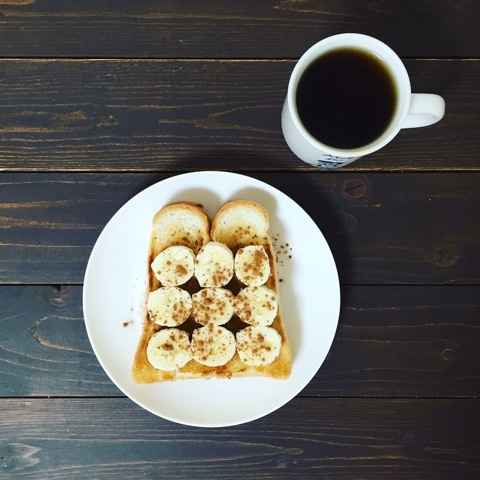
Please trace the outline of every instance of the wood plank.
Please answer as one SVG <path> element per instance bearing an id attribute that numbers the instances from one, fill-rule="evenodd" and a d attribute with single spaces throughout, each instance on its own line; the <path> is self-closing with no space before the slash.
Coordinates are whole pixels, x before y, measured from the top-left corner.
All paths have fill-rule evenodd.
<path id="1" fill-rule="evenodd" d="M 24 60 L 4 59 L 0 61 L 0 100 L 2 107 L 0 115 L 0 169 L 14 171 L 36 170 L 41 171 L 172 171 L 218 169 L 266 171 L 270 170 L 318 171 L 296 158 L 283 140 L 280 123 L 281 109 L 294 61 L 246 60 L 242 61 L 184 60 Z M 477 87 L 480 82 L 480 60 L 406 60 L 406 65 L 411 74 L 413 91 L 437 93 L 445 97 L 447 108 L 446 116 L 439 124 L 419 129 L 405 129 L 385 148 L 343 169 L 344 171 L 479 170 L 480 94 Z"/>
<path id="2" fill-rule="evenodd" d="M 136 479 L 140 478 L 253 479 L 322 478 L 331 479 L 360 478 L 364 479 L 393 478 L 400 480 L 422 479 L 473 480 L 480 476 L 478 412 L 479 400 L 471 400 L 295 399 L 275 413 L 249 424 L 223 429 L 198 429 L 174 424 L 152 415 L 125 399 L 2 399 L 0 403 L 2 434 L 0 445 L 3 479 L 8 480 L 22 478 L 60 480 L 65 479 Z"/>
<path id="3" fill-rule="evenodd" d="M 311 215 L 330 245 L 337 263 L 341 284 L 480 284 L 480 225 L 477 218 L 480 208 L 479 173 L 430 174 L 340 173 L 294 173 L 257 174 L 251 175 L 274 186 L 291 197 Z M 2 173 L 0 177 L 0 283 L 66 284 L 83 282 L 85 268 L 92 248 L 101 230 L 117 210 L 138 192 L 171 174 L 79 174 Z M 371 241 L 375 231 L 375 243 Z"/>
<path id="4" fill-rule="evenodd" d="M 480 365 L 476 360 L 480 346 L 480 287 L 430 287 L 426 286 L 408 287 L 347 287 L 342 288 L 342 305 L 338 330 L 328 356 L 315 378 L 301 395 L 338 396 L 425 397 L 469 396 L 477 397 L 480 390 Z"/>
<path id="5" fill-rule="evenodd" d="M 302 391 L 301 396 L 412 397 L 477 397 L 480 390 L 480 365 L 477 360 L 480 349 L 480 292 L 479 287 L 423 287 L 342 287 L 342 306 L 339 325 L 330 353 L 319 371 L 307 387 Z M 103 371 L 91 350 L 83 320 L 81 286 L 0 286 L 0 396 L 122 396 Z M 286 319 L 288 329 L 296 328 Z"/>
<path id="6" fill-rule="evenodd" d="M 0 287 L 0 396 L 71 395 L 122 395 L 109 379 L 98 362 L 90 345 L 83 320 L 81 287 L 58 286 L 54 287 Z"/>
<path id="7" fill-rule="evenodd" d="M 142 0 L 131 2 L 124 0 L 98 2 L 94 0 L 52 2 L 47 0 L 12 0 L 0 2 L 0 42 L 3 56 L 129 57 L 262 58 L 297 57 L 312 44 L 329 35 L 346 32 L 361 32 L 375 36 L 390 44 L 403 56 L 478 57 L 480 45 L 477 22 L 480 14 L 478 2 L 452 2 L 448 0 L 421 2 L 397 0 L 386 2 L 356 1 L 354 6 L 347 0 L 340 0 L 335 2 L 278 0 L 230 2 L 217 2 L 186 0 L 181 2 Z"/>
<path id="8" fill-rule="evenodd" d="M 32 177 L 23 174 L 19 176 L 2 173 L 0 184 L 0 218 L 1 238 L 0 243 L 1 275 L 6 283 L 82 283 L 89 255 L 101 231 L 113 214 L 137 192 L 148 186 L 148 177 L 103 176 L 77 175 L 36 174 Z M 20 268 L 27 274 L 17 275 L 11 273 Z M 62 276 L 66 281 L 59 281 Z"/>

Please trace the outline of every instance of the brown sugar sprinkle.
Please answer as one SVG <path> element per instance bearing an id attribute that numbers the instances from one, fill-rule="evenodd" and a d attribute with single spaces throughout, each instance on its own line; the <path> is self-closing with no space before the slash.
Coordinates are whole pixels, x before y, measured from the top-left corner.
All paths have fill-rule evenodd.
<path id="1" fill-rule="evenodd" d="M 292 248 L 288 242 L 282 243 L 280 243 L 280 238 L 279 234 L 275 234 L 277 235 L 272 236 L 272 243 L 277 256 L 287 255 L 290 259 L 291 257 L 291 253 L 293 249 Z"/>
<path id="2" fill-rule="evenodd" d="M 234 334 L 250 325 L 242 321 L 242 316 L 251 317 L 252 311 L 246 303 L 241 315 L 234 313 L 227 316 L 229 320 L 223 323 L 214 324 L 204 320 L 200 323 L 197 319 L 193 309 L 184 323 L 176 325 L 181 330 L 185 331 L 193 339 L 193 332 L 199 328 L 204 332 L 209 334 L 204 337 L 196 335 L 196 341 L 192 348 L 197 358 L 208 364 L 213 343 L 210 337 L 223 324 L 223 328 Z M 206 289 L 220 288 L 214 287 L 201 288 L 198 278 L 194 276 L 191 281 L 179 287 L 191 295 L 198 294 L 200 307 L 208 317 L 208 308 L 213 308 L 222 317 L 229 308 L 228 302 L 218 302 L 215 306 Z M 214 284 L 221 285 L 236 297 L 243 288 L 243 284 L 235 276 L 231 279 L 231 273 L 214 261 L 209 261 Z M 256 250 L 250 263 L 246 265 L 244 269 L 248 276 L 255 277 L 264 262 L 266 257 L 272 269 L 274 260 L 270 257 L 268 248 L 264 245 L 262 250 Z M 288 243 L 280 244 L 278 235 L 271 240 L 277 262 L 283 262 L 284 257 L 292 258 L 291 253 L 292 249 Z M 254 337 L 256 341 L 254 352 L 257 357 L 262 357 L 271 350 L 261 333 Z M 174 318 L 179 318 L 187 314 L 186 307 L 181 302 L 172 305 Z M 262 301 L 265 309 L 270 310 L 275 308 L 271 303 L 278 299 L 268 294 Z M 173 335 L 168 341 L 161 345 L 161 348 L 167 351 L 174 349 L 175 339 Z M 217 352 L 226 354 L 227 344 L 222 343 Z M 174 268 L 178 274 L 185 273 L 185 268 L 179 265 Z M 247 246 L 244 242 L 243 245 L 231 249 L 235 254 Z M 240 230 L 236 232 L 240 237 L 249 232 L 244 230 Z M 202 248 L 204 244 L 196 241 L 197 250 Z M 156 320 L 154 312 L 149 312 L 152 320 Z M 283 283 L 283 278 L 278 280 Z M 248 343 L 242 348 L 247 348 Z M 249 245 L 261 245 L 253 243 Z M 198 264 L 197 259 L 194 264 Z"/>
<path id="3" fill-rule="evenodd" d="M 235 258 L 235 262 L 236 276 L 240 281 L 246 285 L 259 285 L 265 283 L 271 273 L 271 267 L 269 257 L 263 245 L 249 245 L 239 249 L 236 253 Z"/>
<path id="4" fill-rule="evenodd" d="M 227 284 L 230 278 L 229 272 L 225 269 L 221 270 L 218 270 L 212 275 L 213 285 L 222 285 Z"/>
<path id="5" fill-rule="evenodd" d="M 224 251 L 220 250 L 222 253 L 220 254 L 226 264 L 225 265 L 218 261 L 213 261 L 211 257 L 211 245 L 219 242 L 210 242 L 202 247 L 195 260 L 195 269 L 197 270 L 201 265 L 205 266 L 205 270 L 204 274 L 197 278 L 201 286 L 206 287 L 220 287 L 225 285 L 229 282 L 233 275 L 233 271 L 234 267 L 233 262 L 233 254 L 229 247 L 222 243 Z"/>
<path id="6" fill-rule="evenodd" d="M 276 263 L 282 266 L 284 265 L 286 260 L 290 260 L 293 258 L 292 253 L 293 249 L 288 242 L 282 243 L 280 241 L 280 237 L 277 233 L 276 235 L 272 236 L 272 244 L 274 248 L 276 255 Z M 279 279 L 279 282 L 283 283 L 284 281 L 283 279 Z"/>
<path id="7" fill-rule="evenodd" d="M 177 265 L 175 268 L 176 274 L 181 275 L 186 275 L 188 273 L 186 268 L 182 265 Z"/>
<path id="8" fill-rule="evenodd" d="M 205 288 L 192 295 L 192 299 L 193 305 L 192 314 L 197 322 L 204 325 L 214 323 L 220 325 L 228 322 L 234 313 L 234 296 L 232 292 L 225 288 Z"/>
<path id="9" fill-rule="evenodd" d="M 191 312 L 191 299 L 189 293 L 178 287 L 162 287 L 156 291 L 150 293 L 149 298 L 149 303 L 152 295 L 157 296 L 156 301 L 159 301 L 163 303 L 167 306 L 167 314 L 162 317 L 159 313 L 155 305 L 147 304 L 148 308 L 148 313 L 151 320 L 165 326 L 177 326 L 183 323 L 189 316 Z M 184 291 L 180 298 L 172 298 L 172 294 L 174 290 Z"/>
<path id="10" fill-rule="evenodd" d="M 192 354 L 194 359 L 209 366 L 213 366 L 217 367 L 225 364 L 233 355 L 235 351 L 235 346 L 231 343 L 235 341 L 233 334 L 223 327 L 214 326 L 210 325 L 200 328 L 194 331 L 192 337 Z M 219 343 L 213 339 L 215 337 L 221 339 Z"/>
<path id="11" fill-rule="evenodd" d="M 259 270 L 265 261 L 269 262 L 268 261 L 268 258 L 264 252 L 265 251 L 260 250 L 256 250 L 254 253 L 253 262 L 250 266 L 252 270 L 254 275 L 258 275 L 260 273 Z"/>

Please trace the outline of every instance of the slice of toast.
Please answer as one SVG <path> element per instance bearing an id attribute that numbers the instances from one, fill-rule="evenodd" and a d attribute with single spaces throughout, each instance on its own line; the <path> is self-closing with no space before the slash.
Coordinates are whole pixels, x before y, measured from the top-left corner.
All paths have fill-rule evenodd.
<path id="1" fill-rule="evenodd" d="M 183 202 L 167 205 L 156 214 L 153 221 L 149 255 L 149 265 L 160 252 L 172 245 L 181 245 L 188 246 L 196 253 L 210 240 L 225 244 L 235 253 L 239 248 L 249 245 L 263 245 L 268 257 L 271 273 L 265 285 L 278 294 L 278 282 L 275 253 L 269 233 L 269 214 L 264 207 L 255 202 L 243 200 L 229 202 L 221 207 L 211 222 L 201 205 Z M 148 312 L 144 320 L 142 333 L 135 356 L 132 370 L 133 378 L 137 383 L 150 383 L 181 379 L 208 378 L 228 378 L 252 376 L 264 376 L 279 379 L 289 378 L 292 363 L 290 347 L 279 307 L 272 326 L 281 336 L 281 347 L 278 357 L 270 364 L 263 366 L 251 366 L 241 361 L 237 352 L 225 365 L 213 367 L 204 365 L 193 359 L 182 367 L 172 371 L 165 371 L 155 368 L 149 363 L 147 355 L 147 345 L 153 334 L 163 328 L 148 318 Z M 234 334 L 247 326 L 235 315 L 224 326 Z M 192 331 L 201 326 L 191 317 L 177 328 L 187 331 L 191 338 Z M 192 294 L 201 289 L 195 277 L 180 287 Z M 235 277 L 224 287 L 236 295 L 244 286 Z M 148 292 L 153 291 L 162 286 L 149 267 Z"/>

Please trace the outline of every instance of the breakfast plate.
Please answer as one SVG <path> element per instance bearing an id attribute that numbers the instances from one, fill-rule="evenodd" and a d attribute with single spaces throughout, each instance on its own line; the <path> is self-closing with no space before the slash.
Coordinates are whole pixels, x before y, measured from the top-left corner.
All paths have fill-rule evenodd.
<path id="1" fill-rule="evenodd" d="M 286 195 L 268 184 L 244 175 L 225 172 L 204 171 L 177 175 L 162 181 L 139 193 L 118 210 L 102 231 L 93 249 L 86 269 L 83 293 L 83 305 L 86 328 L 93 350 L 106 373 L 121 391 L 137 404 L 156 415 L 181 424 L 204 427 L 222 427 L 236 425 L 258 419 L 280 408 L 298 394 L 310 381 L 324 362 L 336 332 L 340 307 L 340 290 L 336 266 L 328 244 L 317 226 L 301 207 Z M 248 199 L 262 204 L 270 213 L 270 232 L 277 255 L 277 263 L 282 313 L 292 351 L 292 374 L 286 381 L 262 377 L 201 380 L 183 380 L 151 384 L 136 384 L 131 376 L 132 365 L 145 313 L 145 298 L 147 283 L 147 256 L 153 216 L 164 205 L 178 201 L 191 201 L 202 204 L 211 218 L 225 202 L 236 199 Z"/>

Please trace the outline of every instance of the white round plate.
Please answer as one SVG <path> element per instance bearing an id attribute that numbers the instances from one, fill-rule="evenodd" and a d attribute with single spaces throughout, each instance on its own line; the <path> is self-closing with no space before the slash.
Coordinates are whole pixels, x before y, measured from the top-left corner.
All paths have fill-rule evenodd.
<path id="1" fill-rule="evenodd" d="M 321 366 L 329 350 L 337 328 L 340 306 L 340 293 L 338 276 L 335 263 L 328 245 L 318 227 L 300 206 L 283 193 L 269 185 L 248 176 L 225 172 L 204 171 L 178 175 L 157 183 L 138 194 L 123 206 L 110 220 L 100 235 L 94 247 L 86 269 L 83 293 L 84 317 L 89 338 L 97 358 L 112 381 L 132 400 L 147 410 L 166 419 L 186 425 L 209 427 L 222 427 L 240 424 L 260 418 L 278 409 L 298 394 L 309 382 Z M 211 218 L 225 202 L 236 199 L 249 199 L 262 204 L 270 213 L 270 232 L 277 250 L 282 312 L 292 351 L 293 362 L 291 377 L 285 381 L 259 377 L 233 379 L 189 380 L 143 385 L 136 384 L 131 377 L 132 362 L 141 332 L 144 312 L 147 270 L 147 255 L 153 215 L 164 205 L 177 201 L 192 201 L 203 204 Z"/>

